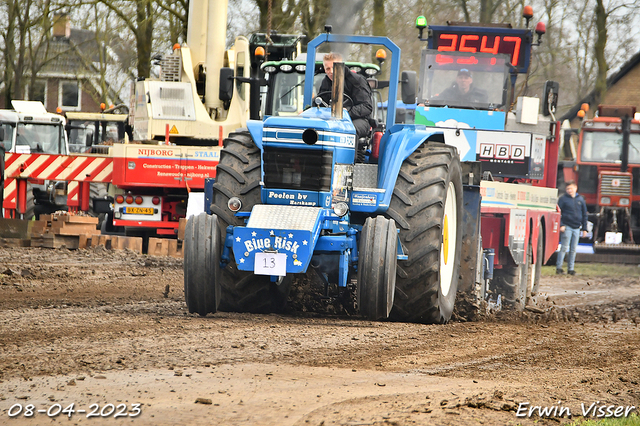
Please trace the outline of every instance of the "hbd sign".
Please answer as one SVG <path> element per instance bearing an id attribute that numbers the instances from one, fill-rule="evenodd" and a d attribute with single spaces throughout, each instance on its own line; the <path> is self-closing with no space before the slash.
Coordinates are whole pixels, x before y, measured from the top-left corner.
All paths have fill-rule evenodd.
<path id="1" fill-rule="evenodd" d="M 526 148 L 525 145 L 511 145 L 487 143 L 481 143 L 479 149 L 479 155 L 481 159 L 517 160 L 524 161 Z"/>
<path id="2" fill-rule="evenodd" d="M 533 179 L 543 179 L 544 169 L 545 137 L 525 132 L 477 131 L 475 148 L 476 152 L 476 161 L 482 162 L 482 171 L 489 171 L 495 176 L 500 176 Z"/>

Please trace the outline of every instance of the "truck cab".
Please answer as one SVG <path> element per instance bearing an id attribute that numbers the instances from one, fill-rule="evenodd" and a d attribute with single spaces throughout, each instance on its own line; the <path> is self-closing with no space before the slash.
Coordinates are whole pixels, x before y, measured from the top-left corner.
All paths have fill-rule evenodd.
<path id="1" fill-rule="evenodd" d="M 31 101 L 12 101 L 13 110 L 0 110 L 0 125 L 2 129 L 0 142 L 7 153 L 34 154 L 51 154 L 66 155 L 69 151 L 67 137 L 64 130 L 65 118 L 59 114 L 48 113 L 41 102 Z"/>

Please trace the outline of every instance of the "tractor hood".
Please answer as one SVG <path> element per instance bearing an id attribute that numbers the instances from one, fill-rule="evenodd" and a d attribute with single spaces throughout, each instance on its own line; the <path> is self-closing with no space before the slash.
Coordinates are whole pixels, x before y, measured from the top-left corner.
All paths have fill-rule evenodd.
<path id="1" fill-rule="evenodd" d="M 330 108 L 319 108 L 316 107 L 308 109 L 297 116 L 293 117 L 287 117 L 271 116 L 264 120 L 264 128 L 270 127 L 275 128 L 291 128 L 302 129 L 313 128 L 317 130 L 321 130 L 344 133 L 355 135 L 355 129 L 348 114 L 343 114 L 343 119 L 338 119 L 331 116 Z"/>

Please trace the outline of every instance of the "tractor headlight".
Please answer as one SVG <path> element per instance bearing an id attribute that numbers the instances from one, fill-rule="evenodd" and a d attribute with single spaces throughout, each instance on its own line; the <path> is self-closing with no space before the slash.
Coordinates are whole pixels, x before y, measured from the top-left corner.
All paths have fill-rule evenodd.
<path id="1" fill-rule="evenodd" d="M 347 203 L 343 202 L 339 202 L 334 205 L 333 210 L 335 214 L 339 217 L 341 217 L 345 216 L 348 212 L 348 207 Z"/>
<path id="2" fill-rule="evenodd" d="M 234 213 L 238 211 L 242 208 L 242 204 L 241 200 L 237 197 L 231 197 L 228 201 L 228 208 Z"/>
<path id="3" fill-rule="evenodd" d="M 600 204 L 607 205 L 608 205 L 612 202 L 611 201 L 610 197 L 601 197 L 600 202 Z"/>
<path id="4" fill-rule="evenodd" d="M 627 198 L 621 198 L 619 201 L 619 205 L 622 206 L 629 206 L 630 202 L 631 201 Z"/>
<path id="5" fill-rule="evenodd" d="M 268 65 L 263 67 L 263 71 L 269 73 L 274 72 L 276 71 L 276 67 L 272 65 Z"/>

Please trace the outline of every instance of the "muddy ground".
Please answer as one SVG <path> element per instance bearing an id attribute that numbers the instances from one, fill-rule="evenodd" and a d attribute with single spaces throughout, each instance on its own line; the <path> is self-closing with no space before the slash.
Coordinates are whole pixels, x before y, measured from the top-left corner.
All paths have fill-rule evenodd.
<path id="1" fill-rule="evenodd" d="M 520 315 L 496 314 L 471 322 L 458 320 L 442 326 L 366 321 L 300 287 L 292 292 L 291 310 L 283 315 L 215 314 L 203 318 L 188 313 L 184 302 L 181 259 L 151 258 L 126 252 L 28 249 L 0 249 L 0 424 L 115 424 L 324 425 L 392 425 L 555 424 L 569 422 L 590 408 L 589 417 L 596 418 L 602 405 L 602 413 L 637 413 L 640 402 L 640 273 L 622 277 L 543 276 L 537 309 Z"/>

